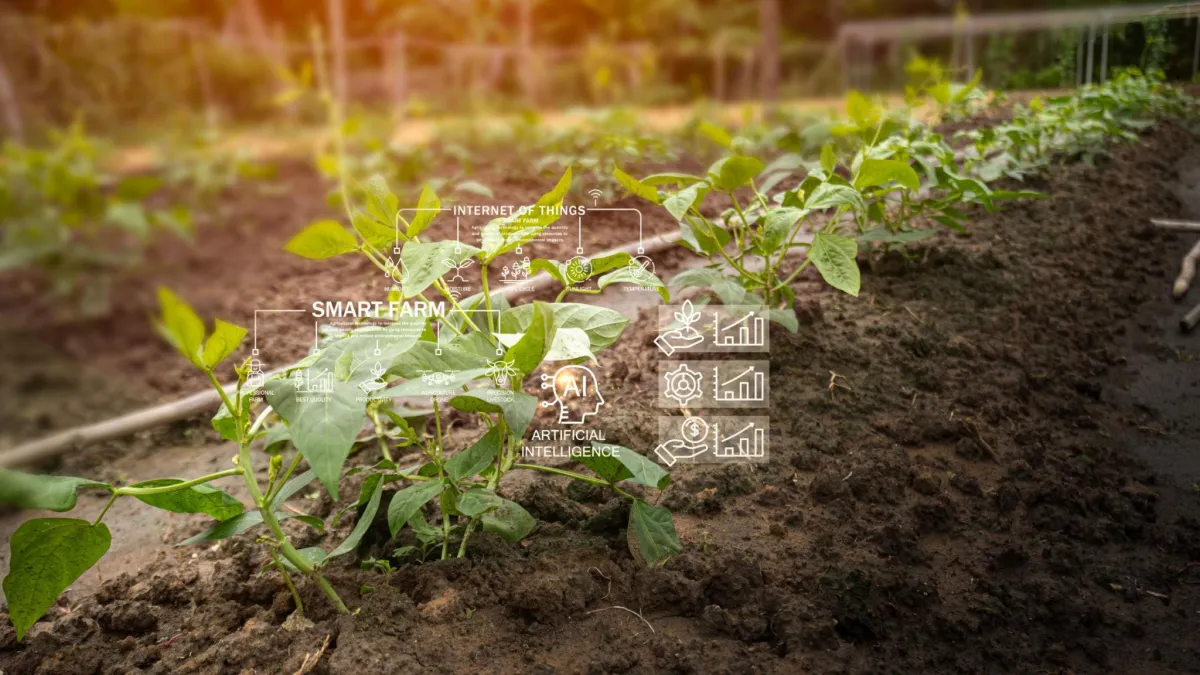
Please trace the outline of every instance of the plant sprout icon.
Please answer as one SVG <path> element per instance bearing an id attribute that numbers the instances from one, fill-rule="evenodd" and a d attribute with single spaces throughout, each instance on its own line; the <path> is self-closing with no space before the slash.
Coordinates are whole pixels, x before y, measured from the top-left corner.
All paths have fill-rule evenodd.
<path id="1" fill-rule="evenodd" d="M 662 333 L 655 339 L 655 343 L 665 355 L 670 356 L 677 350 L 689 349 L 703 342 L 704 336 L 692 326 L 701 319 L 701 312 L 693 307 L 691 301 L 687 300 L 678 312 L 674 313 L 675 321 L 683 326 Z"/>
<path id="2" fill-rule="evenodd" d="M 462 275 L 462 271 L 475 263 L 473 258 L 468 257 L 457 262 L 451 259 L 446 259 L 442 262 L 449 266 L 455 275 L 446 280 L 451 282 L 456 281 L 468 281 Z"/>

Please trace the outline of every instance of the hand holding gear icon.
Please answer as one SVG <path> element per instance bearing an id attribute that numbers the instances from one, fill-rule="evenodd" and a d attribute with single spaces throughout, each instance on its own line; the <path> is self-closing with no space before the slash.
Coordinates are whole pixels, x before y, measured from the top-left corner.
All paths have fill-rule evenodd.
<path id="1" fill-rule="evenodd" d="M 685 363 L 665 375 L 666 381 L 664 396 L 676 402 L 681 406 L 686 406 L 690 401 L 703 397 L 703 379 L 701 374 L 691 369 Z"/>

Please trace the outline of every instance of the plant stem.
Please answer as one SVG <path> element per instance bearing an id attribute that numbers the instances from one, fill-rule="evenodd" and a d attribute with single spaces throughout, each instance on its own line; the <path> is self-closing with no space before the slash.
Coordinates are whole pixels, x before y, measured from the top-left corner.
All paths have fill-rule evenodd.
<path id="1" fill-rule="evenodd" d="M 610 487 L 620 495 L 630 499 L 635 499 L 635 497 L 616 486 L 601 479 L 588 476 L 569 471 L 547 466 L 532 464 L 516 463 L 513 468 L 533 470 L 564 476 L 602 487 Z"/>
<path id="2" fill-rule="evenodd" d="M 302 616 L 304 613 L 303 604 L 297 589 L 290 577 L 290 573 L 286 569 L 280 561 L 277 552 L 269 549 L 269 553 L 276 566 L 279 570 L 289 591 L 294 599 L 298 611 Z"/>
<path id="3" fill-rule="evenodd" d="M 125 487 L 116 489 L 113 496 L 146 496 L 170 493 L 223 478 L 237 475 L 241 473 L 241 469 L 230 469 L 180 483 L 157 487 Z"/>
<path id="4" fill-rule="evenodd" d="M 110 508 L 117 499 L 119 495 L 114 492 L 98 516 L 93 523 L 93 527 L 99 524 Z"/>
<path id="5" fill-rule="evenodd" d="M 489 265 L 485 263 L 481 265 L 481 289 L 483 294 L 487 317 L 487 324 L 489 329 L 489 333 L 494 333 L 498 326 L 494 324 L 492 301 L 490 295 L 488 275 Z"/>
<path id="6" fill-rule="evenodd" d="M 382 454 L 385 460 L 392 462 L 393 460 L 386 439 L 383 426 L 380 421 L 379 415 L 377 410 L 372 410 L 370 414 L 375 430 Z"/>
<path id="7" fill-rule="evenodd" d="M 468 523 L 465 529 L 463 536 L 457 555 L 458 558 L 463 558 L 467 549 L 468 540 L 477 524 L 479 521 L 479 516 L 474 516 Z"/>
<path id="8" fill-rule="evenodd" d="M 273 505 L 275 498 L 294 472 L 301 462 L 302 456 L 299 452 L 297 452 L 290 466 L 280 479 L 276 483 L 275 488 L 267 494 L 265 498 L 268 504 Z"/>

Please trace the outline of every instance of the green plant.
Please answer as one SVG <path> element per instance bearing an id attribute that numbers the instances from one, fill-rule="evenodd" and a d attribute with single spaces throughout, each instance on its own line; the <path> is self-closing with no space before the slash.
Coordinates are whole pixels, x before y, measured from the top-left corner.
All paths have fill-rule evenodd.
<path id="1" fill-rule="evenodd" d="M 8 141 L 0 152 L 0 239 L 4 246 L 0 258 L 0 271 L 36 266 L 46 275 L 56 296 L 78 296 L 86 313 L 97 314 L 106 311 L 111 274 L 139 262 L 141 251 L 157 229 L 166 229 L 186 238 L 191 236 L 191 215 L 185 207 L 151 208 L 142 203 L 161 188 L 161 179 L 148 175 L 118 177 L 104 171 L 102 151 L 78 122 L 66 130 L 49 133 L 50 144 L 43 149 Z"/>

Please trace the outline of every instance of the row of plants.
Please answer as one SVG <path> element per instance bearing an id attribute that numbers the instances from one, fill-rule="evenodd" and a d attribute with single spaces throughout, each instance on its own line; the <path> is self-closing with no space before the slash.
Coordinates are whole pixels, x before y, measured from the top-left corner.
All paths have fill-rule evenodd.
<path id="1" fill-rule="evenodd" d="M 112 540 L 104 518 L 113 502 L 126 496 L 172 512 L 208 514 L 218 522 L 184 544 L 214 541 L 252 529 L 303 611 L 294 578 L 307 578 L 342 612 L 348 607 L 324 574 L 332 562 L 354 551 L 382 509 L 391 535 L 424 555 L 466 556 L 472 535 L 480 530 L 516 543 L 536 527 L 532 515 L 502 494 L 502 479 L 513 471 L 545 472 L 605 488 L 630 501 L 631 545 L 647 563 L 655 564 L 682 550 L 670 511 L 644 500 L 644 491 L 666 489 L 671 476 L 654 462 L 628 447 L 596 442 L 574 470 L 521 462 L 522 446 L 540 400 L 525 391 L 525 381 L 548 364 L 563 365 L 589 362 L 618 340 L 629 319 L 612 310 L 567 300 L 574 294 L 595 294 L 614 284 L 639 284 L 670 298 L 668 288 L 654 275 L 630 273 L 628 254 L 599 257 L 582 267 L 544 258 L 531 263 L 562 284 L 557 302 L 514 305 L 489 289 L 489 267 L 499 258 L 530 242 L 555 221 L 574 178 L 569 168 L 551 189 L 526 211 L 488 223 L 478 246 L 423 238 L 443 202 L 434 189 L 421 190 L 412 219 L 399 216 L 401 202 L 380 175 L 355 186 L 348 171 L 336 172 L 345 219 L 314 222 L 288 243 L 287 250 L 314 261 L 359 254 L 398 282 L 374 316 L 353 329 L 329 334 L 308 357 L 264 381 L 253 380 L 249 359 L 233 367 L 237 386 L 226 393 L 217 376 L 244 339 L 245 329 L 217 319 L 210 329 L 182 299 L 162 288 L 156 326 L 165 339 L 206 376 L 223 399 L 212 426 L 239 449 L 232 468 L 202 477 L 158 479 L 120 486 L 79 478 L 0 471 L 0 503 L 63 512 L 75 507 L 78 489 L 105 490 L 109 503 L 96 519 L 38 518 L 24 523 L 11 538 L 11 569 L 3 584 L 13 622 L 21 638 L 62 592 L 106 553 Z M 834 288 L 856 295 L 861 282 L 857 255 L 873 245 L 903 246 L 933 233 L 933 224 L 961 232 L 972 208 L 1032 194 L 995 188 L 979 176 L 986 161 L 953 148 L 936 132 L 857 94 L 849 96 L 848 119 L 837 122 L 816 157 L 784 152 L 768 164 L 746 152 L 756 145 L 708 124 L 700 131 L 729 151 L 702 175 L 664 173 L 637 179 L 618 169 L 612 179 L 633 194 L 663 207 L 681 222 L 683 244 L 710 264 L 675 277 L 672 287 L 704 286 L 728 304 L 763 304 L 774 321 L 796 331 L 791 282 L 810 263 Z M 1119 101 L 1120 110 L 1153 116 L 1191 111 L 1195 103 L 1145 76 L 1130 74 L 1102 88 L 1088 88 L 1053 106 L 1090 117 L 1090 101 Z M 332 523 L 354 512 L 359 516 L 347 537 L 332 548 L 294 546 L 283 520 L 324 532 L 331 523 L 282 505 L 316 480 L 336 502 L 350 484 L 356 489 Z M 481 267 L 481 293 L 458 300 L 445 276 L 467 258 Z M 479 433 L 465 448 L 448 447 L 448 411 L 477 418 Z M 1064 125 L 1053 145 L 1060 153 L 1094 142 L 1091 129 Z M 727 194 L 732 205 L 720 218 L 707 218 L 698 207 L 713 192 Z M 316 93 L 328 108 L 336 138 L 343 133 L 340 109 L 323 87 Z M 250 505 L 211 484 L 226 478 L 242 481 Z M 435 303 L 449 307 L 445 313 L 406 312 L 404 302 Z M 305 385 L 324 377 L 329 392 L 313 396 Z M 255 446 L 266 452 L 266 472 L 255 470 Z M 1109 141 L 1129 137 L 1121 125 L 1105 132 Z M 404 467 L 396 460 L 411 452 L 421 461 Z M 412 398 L 429 401 L 428 410 L 407 407 Z M 802 248 L 804 258 L 792 266 L 787 253 Z M 344 166 L 345 143 L 337 142 L 337 162 Z M 1018 177 L 1038 168 L 1018 165 Z M 429 373 L 454 373 L 430 381 Z"/>
<path id="2" fill-rule="evenodd" d="M 127 176 L 113 169 L 114 156 L 110 148 L 77 123 L 64 130 L 50 132 L 44 145 L 36 146 L 7 141 L 0 150 L 0 273 L 29 268 L 38 269 L 46 278 L 52 298 L 74 300 L 86 316 L 106 313 L 113 276 L 142 263 L 142 253 L 159 232 L 166 232 L 190 242 L 194 233 L 194 208 L 211 206 L 216 196 L 239 180 L 267 178 L 273 169 L 247 157 L 218 150 L 211 136 L 199 136 L 164 152 L 161 170 Z"/>

